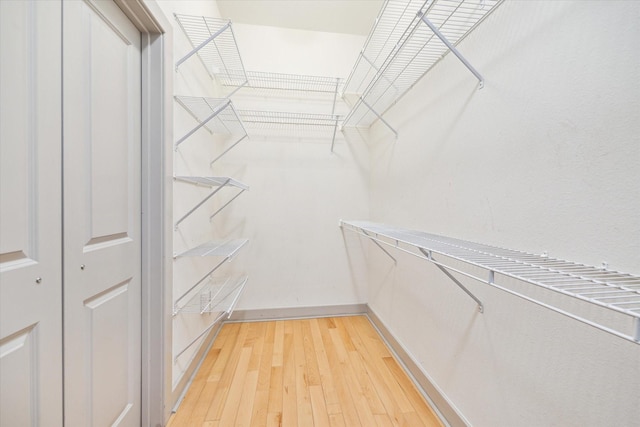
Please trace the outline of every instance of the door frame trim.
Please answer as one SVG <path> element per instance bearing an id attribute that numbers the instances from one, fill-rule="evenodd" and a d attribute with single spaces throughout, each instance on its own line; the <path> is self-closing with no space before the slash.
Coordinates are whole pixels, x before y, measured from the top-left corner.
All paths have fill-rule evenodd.
<path id="1" fill-rule="evenodd" d="M 113 0 L 141 33 L 141 127 L 141 252 L 142 256 L 141 287 L 141 317 L 141 426 L 163 427 L 168 420 L 171 409 L 171 371 L 172 327 L 171 323 L 172 243 L 171 221 L 172 215 L 172 182 L 173 168 L 170 155 L 173 141 L 172 76 L 172 52 L 173 34 L 172 27 L 155 0 Z"/>

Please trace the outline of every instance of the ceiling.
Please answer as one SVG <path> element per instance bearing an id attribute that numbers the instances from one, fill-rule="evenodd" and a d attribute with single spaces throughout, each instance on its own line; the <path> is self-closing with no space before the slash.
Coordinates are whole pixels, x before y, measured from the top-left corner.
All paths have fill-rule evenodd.
<path id="1" fill-rule="evenodd" d="M 237 23 L 281 27 L 305 30 L 352 34 L 366 36 L 372 27 L 384 0 L 216 0 L 222 17 Z"/>

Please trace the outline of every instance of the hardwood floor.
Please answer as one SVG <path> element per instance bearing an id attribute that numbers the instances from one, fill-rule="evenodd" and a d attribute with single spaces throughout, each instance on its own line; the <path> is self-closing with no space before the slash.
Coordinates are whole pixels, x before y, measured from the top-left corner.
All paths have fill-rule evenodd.
<path id="1" fill-rule="evenodd" d="M 227 427 L 232 426 L 335 427 L 438 426 L 442 425 L 390 352 L 365 316 L 225 324 L 221 330 L 177 412 L 170 420 L 168 427 L 196 426 L 201 427 Z"/>

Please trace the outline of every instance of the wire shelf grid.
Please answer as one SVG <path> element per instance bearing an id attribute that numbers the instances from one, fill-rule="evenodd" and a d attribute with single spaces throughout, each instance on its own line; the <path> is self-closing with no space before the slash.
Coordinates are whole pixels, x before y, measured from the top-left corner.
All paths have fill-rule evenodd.
<path id="1" fill-rule="evenodd" d="M 176 19 L 192 45 L 193 50 L 176 63 L 176 68 L 194 54 L 198 55 L 210 75 L 217 78 L 221 85 L 241 85 L 247 81 L 247 77 L 238 48 L 237 42 L 231 25 L 231 21 L 217 18 L 175 14 Z"/>
<path id="2" fill-rule="evenodd" d="M 220 307 L 226 300 L 232 300 L 235 295 L 240 292 L 248 280 L 248 276 L 243 276 L 236 278 L 215 278 L 205 285 L 191 298 L 182 306 L 177 309 L 178 312 L 203 314 L 221 311 L 226 312 L 230 311 L 230 307 Z"/>
<path id="3" fill-rule="evenodd" d="M 222 320 L 231 316 L 248 280 L 247 275 L 236 279 L 217 279 L 206 285 L 190 300 L 183 306 L 182 306 L 173 314 L 176 315 L 180 312 L 187 313 L 197 313 L 201 315 L 211 313 L 219 313 L 212 322 L 201 332 L 195 337 L 174 356 L 174 363 L 176 363 L 182 354 L 196 343 L 216 325 Z"/>
<path id="4" fill-rule="evenodd" d="M 308 113 L 250 110 L 238 110 L 238 114 L 247 127 L 268 128 L 285 128 L 298 127 L 318 129 L 331 129 L 335 128 L 341 119 L 338 115 Z"/>
<path id="5" fill-rule="evenodd" d="M 175 256 L 176 258 L 181 257 L 209 257 L 213 256 L 218 257 L 224 257 L 227 259 L 233 258 L 238 251 L 248 242 L 248 239 L 232 239 L 234 240 L 220 241 L 210 241 L 176 255 Z"/>
<path id="6" fill-rule="evenodd" d="M 222 187 L 227 186 L 239 188 L 244 190 L 248 190 L 249 186 L 239 181 L 229 177 L 215 176 L 209 176 L 205 177 L 201 176 L 177 176 L 174 178 L 178 181 L 209 187 Z"/>
<path id="7" fill-rule="evenodd" d="M 250 188 L 246 185 L 230 177 L 208 177 L 186 176 L 175 176 L 175 180 L 192 184 L 205 186 L 210 188 L 217 187 L 207 195 L 199 202 L 176 221 L 173 228 L 177 230 L 180 223 L 181 223 L 203 205 L 218 192 L 223 188 L 227 186 L 232 187 L 239 188 L 239 191 L 232 198 L 210 215 L 210 220 L 218 214 L 244 192 Z"/>
<path id="8" fill-rule="evenodd" d="M 194 97 L 192 96 L 176 96 L 175 99 L 198 123 L 196 130 L 200 127 L 204 127 L 209 133 L 218 134 L 238 135 L 242 136 L 246 135 L 246 131 L 231 101 L 225 98 Z M 178 145 L 187 138 L 182 137 L 175 145 Z M 191 132 L 187 135 L 191 136 Z"/>
<path id="9" fill-rule="evenodd" d="M 425 4 L 425 0 L 386 0 L 379 13 L 374 26 L 370 32 L 363 48 L 358 57 L 344 86 L 343 93 L 363 94 L 367 86 L 374 78 L 383 65 L 385 60 L 396 46 L 405 31 Z"/>
<path id="10" fill-rule="evenodd" d="M 615 330 L 592 321 L 543 303 L 539 304 L 597 328 L 634 342 L 640 343 L 640 276 L 585 265 L 525 252 L 501 248 L 422 232 L 362 221 L 341 221 L 341 226 L 356 232 L 379 243 L 390 245 L 399 248 L 401 243 L 420 250 L 420 257 L 433 261 L 433 254 L 442 255 L 454 260 L 486 270 L 486 277 L 480 277 L 461 271 L 453 270 L 519 296 L 516 292 L 508 290 L 497 283 L 496 273 L 530 284 L 581 300 L 632 318 L 634 323 L 634 331 L 630 334 L 624 331 Z M 448 268 L 439 257 L 438 265 Z M 526 297 L 529 301 L 536 301 Z"/>
<path id="11" fill-rule="evenodd" d="M 341 79 L 332 77 L 279 73 L 256 71 L 246 71 L 247 83 L 243 87 L 256 89 L 279 90 L 304 92 L 337 93 L 340 88 Z M 243 85 L 233 84 L 229 84 L 226 86 L 239 87 Z"/>
<path id="12" fill-rule="evenodd" d="M 432 0 L 423 3 L 423 7 L 418 9 L 420 13 L 414 15 L 409 24 L 403 31 L 394 27 L 388 39 L 398 40 L 381 65 L 373 72 L 369 71 L 367 75 L 370 79 L 361 79 L 357 86 L 361 90 L 364 81 L 368 83 L 361 96 L 345 119 L 345 125 L 368 127 L 412 87 L 427 72 L 451 50 L 446 45 L 427 25 L 422 22 L 421 14 L 435 26 L 439 31 L 452 45 L 456 45 L 504 0 Z M 352 83 L 353 78 L 347 82 L 347 87 L 353 87 L 357 83 Z M 402 15 L 403 25 L 409 16 Z M 362 61 L 358 61 L 355 67 L 362 67 Z M 374 28 L 374 32 L 382 32 L 385 28 L 378 30 Z M 409 5 L 416 6 L 411 1 L 407 6 L 407 11 Z"/>

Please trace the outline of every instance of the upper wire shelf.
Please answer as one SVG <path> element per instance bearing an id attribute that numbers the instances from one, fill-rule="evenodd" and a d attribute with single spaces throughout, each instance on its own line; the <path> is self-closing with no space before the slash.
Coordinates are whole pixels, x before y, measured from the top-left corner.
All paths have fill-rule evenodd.
<path id="1" fill-rule="evenodd" d="M 505 249 L 381 224 L 357 221 L 341 221 L 342 227 L 358 233 L 372 240 L 377 244 L 385 244 L 430 261 L 438 266 L 482 306 L 447 270 L 453 271 L 480 281 L 504 291 L 614 335 L 636 343 L 640 343 L 640 277 L 628 274 L 514 250 Z M 555 304 L 546 303 L 506 287 L 505 278 L 511 278 L 567 296 L 619 314 L 628 319 L 633 319 L 630 323 L 618 323 L 614 326 L 606 326 L 600 321 L 594 320 L 593 313 L 579 315 L 562 308 Z M 439 254 L 473 268 L 464 270 L 454 267 L 455 263 L 447 262 Z M 484 276 L 478 275 L 478 268 L 484 271 Z"/>
<path id="2" fill-rule="evenodd" d="M 391 52 L 397 45 L 401 37 L 424 5 L 424 0 L 387 0 L 383 5 L 376 19 L 374 27 L 372 28 L 351 72 L 344 85 L 342 93 L 362 94 L 380 69 Z"/>
<path id="3" fill-rule="evenodd" d="M 338 93 L 340 88 L 341 79 L 332 77 L 290 74 L 255 71 L 246 71 L 247 81 L 245 87 L 256 89 L 266 89 L 292 91 L 330 93 Z M 229 84 L 226 86 L 244 86 L 236 84 Z"/>
<path id="4" fill-rule="evenodd" d="M 176 62 L 176 69 L 196 53 L 212 78 L 216 77 L 221 85 L 235 85 L 240 86 L 247 82 L 247 78 L 233 30 L 231 21 L 217 18 L 175 14 L 175 18 L 191 43 L 193 49 L 186 55 Z"/>
<path id="5" fill-rule="evenodd" d="M 346 90 L 361 90 L 362 94 L 345 119 L 344 125 L 368 127 L 412 87 L 427 72 L 451 50 L 479 80 L 482 87 L 483 81 L 482 76 L 462 57 L 455 47 L 469 33 L 504 0 L 459 0 L 397 1 L 389 0 L 378 19 L 381 27 L 375 26 L 363 53 L 374 56 L 376 62 L 369 63 L 360 56 L 346 85 Z M 379 59 L 385 52 L 389 52 L 380 66 Z M 389 19 L 385 15 L 388 6 L 390 13 Z M 418 11 L 409 22 L 411 13 Z M 421 2 L 421 8 L 414 7 Z"/>

